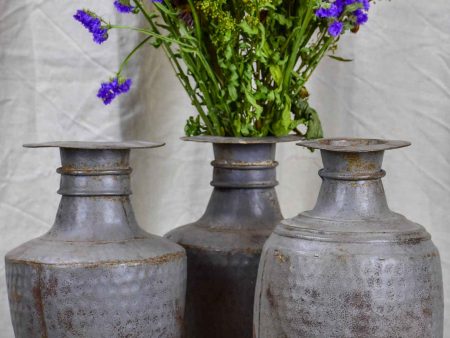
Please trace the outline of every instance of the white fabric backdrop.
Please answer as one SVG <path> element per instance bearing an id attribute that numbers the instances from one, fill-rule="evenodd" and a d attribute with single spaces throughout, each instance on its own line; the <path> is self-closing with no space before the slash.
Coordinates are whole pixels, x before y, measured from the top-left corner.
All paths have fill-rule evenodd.
<path id="1" fill-rule="evenodd" d="M 0 1 L 0 256 L 27 240 L 42 234 L 52 225 L 59 198 L 55 193 L 60 180 L 54 169 L 59 165 L 58 151 L 54 150 L 28 150 L 21 148 L 21 144 L 29 141 L 146 139 L 167 141 L 165 149 L 134 152 L 133 199 L 139 223 L 150 232 L 163 234 L 174 227 L 195 220 L 203 211 L 211 190 L 209 186 L 211 150 L 209 145 L 179 142 L 186 117 L 193 112 L 187 98 L 172 72 L 162 52 L 149 49 L 142 52 L 127 72 L 134 78 L 135 85 L 131 94 L 105 109 L 95 96 L 99 83 L 109 77 L 123 55 L 137 40 L 131 35 L 112 33 L 110 40 L 102 46 L 94 45 L 88 33 L 70 17 L 77 8 L 94 7 L 100 15 L 132 24 L 134 17 L 115 14 L 110 1 L 66 0 L 18 0 Z M 327 136 L 354 136 L 405 139 L 413 142 L 413 147 L 387 153 L 384 166 L 388 173 L 384 181 L 388 198 L 393 209 L 426 226 L 440 250 L 446 287 L 450 282 L 450 232 L 447 215 L 450 204 L 450 71 L 450 1 L 397 0 L 392 2 L 378 2 L 372 10 L 370 22 L 358 35 L 344 37 L 340 49 L 340 55 L 355 59 L 353 63 L 338 63 L 328 59 L 320 66 L 311 83 L 312 103 L 320 113 Z M 321 165 L 319 153 L 312 154 L 293 145 L 281 145 L 278 152 L 280 185 L 278 191 L 284 214 L 288 217 L 313 206 L 320 182 L 317 172 Z M 4 276 L 4 264 L 0 262 L 0 338 L 13 338 L 9 315 Z M 450 316 L 446 312 L 446 337 L 450 337 Z M 450 297 L 446 291 L 446 306 L 450 307 Z"/>

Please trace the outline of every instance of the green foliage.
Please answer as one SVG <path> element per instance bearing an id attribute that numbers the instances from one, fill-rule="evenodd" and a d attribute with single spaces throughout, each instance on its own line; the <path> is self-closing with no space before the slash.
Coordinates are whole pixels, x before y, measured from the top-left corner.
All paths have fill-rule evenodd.
<path id="1" fill-rule="evenodd" d="M 309 138 L 322 137 L 322 129 L 317 112 L 308 105 L 309 95 L 305 86 L 317 66 L 328 50 L 335 48 L 336 40 L 327 33 L 327 23 L 317 18 L 314 13 L 320 4 L 321 0 L 167 0 L 163 3 L 155 3 L 156 13 L 146 9 L 140 0 L 131 0 L 146 17 L 149 27 L 140 31 L 152 37 L 151 43 L 156 47 L 162 46 L 168 55 L 177 74 L 199 115 L 188 119 L 185 129 L 187 135 L 209 135 L 247 137 L 284 136 L 294 131 L 300 133 L 298 126 L 303 125 L 307 128 L 305 136 Z"/>

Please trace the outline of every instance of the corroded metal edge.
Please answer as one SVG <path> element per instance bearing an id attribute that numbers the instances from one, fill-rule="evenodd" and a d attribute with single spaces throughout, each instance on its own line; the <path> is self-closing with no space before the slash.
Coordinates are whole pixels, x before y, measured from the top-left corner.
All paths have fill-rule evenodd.
<path id="1" fill-rule="evenodd" d="M 152 257 L 144 259 L 128 260 L 101 261 L 97 262 L 77 263 L 46 263 L 33 261 L 29 260 L 25 260 L 10 258 L 7 255 L 5 260 L 10 264 L 18 264 L 36 266 L 41 266 L 62 268 L 66 267 L 75 268 L 94 268 L 114 266 L 121 266 L 125 265 L 127 266 L 150 265 L 161 265 L 181 259 L 185 259 L 186 255 L 185 251 L 181 251 L 173 253 L 169 253 L 159 256 Z"/>
<path id="2" fill-rule="evenodd" d="M 249 255 L 252 254 L 256 255 L 260 255 L 262 251 L 262 248 L 244 248 L 234 249 L 228 250 L 230 249 L 222 250 L 217 250 L 217 248 L 205 246 L 203 247 L 198 245 L 194 245 L 182 243 L 179 245 L 181 245 L 187 250 L 194 250 L 198 251 L 214 253 L 214 254 L 233 255 L 240 255 L 245 254 Z"/>
<path id="3" fill-rule="evenodd" d="M 24 144 L 23 147 L 28 148 L 46 148 L 50 147 L 65 148 L 76 149 L 99 150 L 115 150 L 138 149 L 144 149 L 161 147 L 165 145 L 165 143 L 159 143 L 144 141 L 134 140 L 129 141 L 116 141 L 118 142 L 100 141 L 89 142 L 81 141 L 60 141 L 37 143 L 32 143 Z"/>
<path id="4" fill-rule="evenodd" d="M 387 231 L 373 232 L 362 232 L 340 231 L 321 230 L 319 229 L 301 228 L 297 226 L 293 226 L 282 222 L 275 229 L 273 233 L 280 236 L 284 237 L 323 242 L 346 243 L 402 243 L 406 244 L 411 243 L 417 243 L 431 240 L 431 235 L 425 230 L 420 230 L 420 229 L 408 231 L 386 232 Z"/>
<path id="5" fill-rule="evenodd" d="M 386 176 L 386 172 L 384 170 L 380 170 L 376 172 L 360 173 L 347 173 L 333 172 L 329 172 L 324 169 L 319 169 L 319 177 L 326 178 L 335 180 L 350 181 L 362 181 L 375 180 L 380 179 Z"/>
<path id="6" fill-rule="evenodd" d="M 74 169 L 71 167 L 59 167 L 56 171 L 58 174 L 70 176 L 103 176 L 112 175 L 123 176 L 130 175 L 132 171 L 132 168 L 128 168 L 94 169 Z"/>
<path id="7" fill-rule="evenodd" d="M 255 162 L 248 162 L 229 160 L 215 160 L 210 163 L 215 168 L 229 169 L 242 170 L 257 170 L 272 169 L 276 168 L 279 164 L 279 162 L 271 160 Z"/>
<path id="8" fill-rule="evenodd" d="M 225 188 L 246 189 L 251 189 L 268 188 L 275 187 L 280 183 L 276 180 L 272 180 L 262 181 L 243 183 L 238 183 L 234 184 L 227 181 L 222 181 L 214 180 L 210 182 L 211 186 L 219 188 Z"/>
<path id="9" fill-rule="evenodd" d="M 297 135 L 289 135 L 284 137 L 231 137 L 209 136 L 199 136 L 185 137 L 181 137 L 181 140 L 185 141 L 200 142 L 204 143 L 225 144 L 272 144 L 279 143 L 294 142 L 299 141 L 305 138 Z"/>
<path id="10" fill-rule="evenodd" d="M 361 138 L 354 138 L 342 137 L 340 138 L 328 138 L 313 140 L 299 142 L 297 145 L 309 148 L 329 151 L 334 152 L 345 152 L 358 153 L 382 151 L 406 147 L 411 145 L 411 143 L 407 141 L 397 140 L 369 139 Z"/>

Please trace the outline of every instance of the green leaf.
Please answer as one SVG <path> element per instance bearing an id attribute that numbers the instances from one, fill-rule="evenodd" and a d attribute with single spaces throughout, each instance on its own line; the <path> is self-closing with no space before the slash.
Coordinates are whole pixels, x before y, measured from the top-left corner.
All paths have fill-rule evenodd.
<path id="1" fill-rule="evenodd" d="M 199 116 L 195 117 L 195 118 L 191 116 L 186 122 L 185 131 L 186 136 L 197 136 L 202 134 L 203 130 L 200 120 L 200 118 Z"/>
<path id="2" fill-rule="evenodd" d="M 281 113 L 280 119 L 275 122 L 272 127 L 272 130 L 275 136 L 279 137 L 287 135 L 291 130 L 291 121 L 292 123 L 291 114 L 291 99 L 286 94 L 285 99 L 285 104 L 282 112 Z"/>
<path id="3" fill-rule="evenodd" d="M 364 8 L 362 7 L 364 6 L 360 3 L 359 2 L 349 5 L 346 6 L 345 11 L 347 13 L 351 13 L 357 10 L 358 9 Z"/>
<path id="4" fill-rule="evenodd" d="M 244 19 L 239 25 L 246 34 L 251 35 L 257 35 L 258 33 L 258 28 L 256 27 L 251 27 Z"/>
<path id="5" fill-rule="evenodd" d="M 241 122 L 239 118 L 240 117 L 233 119 L 233 124 L 234 130 L 238 136 L 239 135 L 241 134 Z"/>
<path id="6" fill-rule="evenodd" d="M 273 16 L 276 21 L 281 25 L 285 26 L 288 28 L 290 28 L 292 26 L 293 22 L 292 23 L 292 18 L 288 18 L 282 14 L 274 13 Z"/>
<path id="7" fill-rule="evenodd" d="M 270 72 L 277 86 L 281 86 L 283 80 L 283 76 L 281 68 L 277 65 L 272 65 L 269 67 L 270 71 Z"/>
<path id="8" fill-rule="evenodd" d="M 234 101 L 238 99 L 238 94 L 236 88 L 233 83 L 229 83 L 228 86 L 228 92 L 230 97 L 232 101 Z"/>
<path id="9" fill-rule="evenodd" d="M 245 137 L 247 137 L 250 133 L 248 124 L 244 124 L 241 128 L 241 135 Z"/>
<path id="10" fill-rule="evenodd" d="M 306 137 L 308 139 L 313 139 L 322 138 L 323 136 L 323 132 L 320 120 L 317 111 L 310 107 L 309 107 L 307 111 L 308 116 L 309 120 L 306 124 L 307 128 Z"/>
<path id="11" fill-rule="evenodd" d="M 245 94 L 248 102 L 255 108 L 255 118 L 259 120 L 263 111 L 263 107 L 258 104 L 254 96 L 247 90 L 245 90 Z"/>

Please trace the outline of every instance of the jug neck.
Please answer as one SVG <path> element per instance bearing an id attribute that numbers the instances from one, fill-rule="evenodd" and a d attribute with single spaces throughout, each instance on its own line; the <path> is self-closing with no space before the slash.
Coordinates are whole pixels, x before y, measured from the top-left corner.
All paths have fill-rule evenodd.
<path id="1" fill-rule="evenodd" d="M 276 168 L 278 164 L 275 160 L 276 144 L 261 144 L 213 144 L 215 160 L 211 163 L 213 167 L 213 179 L 210 183 L 214 188 L 205 213 L 199 222 L 214 228 L 243 229 L 250 229 L 272 228 L 282 217 L 275 188 L 278 183 L 276 179 Z"/>
<path id="2" fill-rule="evenodd" d="M 367 152 L 361 153 L 353 152 L 340 152 L 323 150 L 321 151 L 324 168 L 318 171 L 323 180 L 318 199 L 315 207 L 312 212 L 316 216 L 323 218 L 346 220 L 355 220 L 381 217 L 390 213 L 381 178 L 385 176 L 385 171 L 381 169 L 384 151 Z"/>
<path id="3" fill-rule="evenodd" d="M 129 149 L 77 149 L 61 148 L 61 159 L 62 165 L 57 171 L 61 176 L 60 188 L 58 192 L 62 197 L 54 224 L 47 237 L 67 241 L 88 241 L 97 242 L 120 241 L 136 238 L 144 236 L 144 232 L 139 227 L 135 219 L 129 196 L 131 194 L 130 183 Z"/>
<path id="4" fill-rule="evenodd" d="M 86 196 L 127 196 L 131 194 L 130 183 L 130 174 L 132 170 L 129 166 L 130 149 L 78 149 L 60 148 L 62 166 L 57 171 L 61 176 L 60 188 L 58 193 L 64 196 L 76 196 L 81 197 Z"/>
<path id="5" fill-rule="evenodd" d="M 144 141 L 101 142 L 58 141 L 52 142 L 25 144 L 25 148 L 60 148 L 62 166 L 56 171 L 61 174 L 61 181 L 58 193 L 62 195 L 54 225 L 51 229 L 43 238 L 48 240 L 98 242 L 121 241 L 148 236 L 145 232 L 140 229 L 135 219 L 129 197 L 131 193 L 130 186 L 130 176 L 129 155 L 131 149 L 144 149 L 162 147 L 164 143 L 155 143 Z"/>

